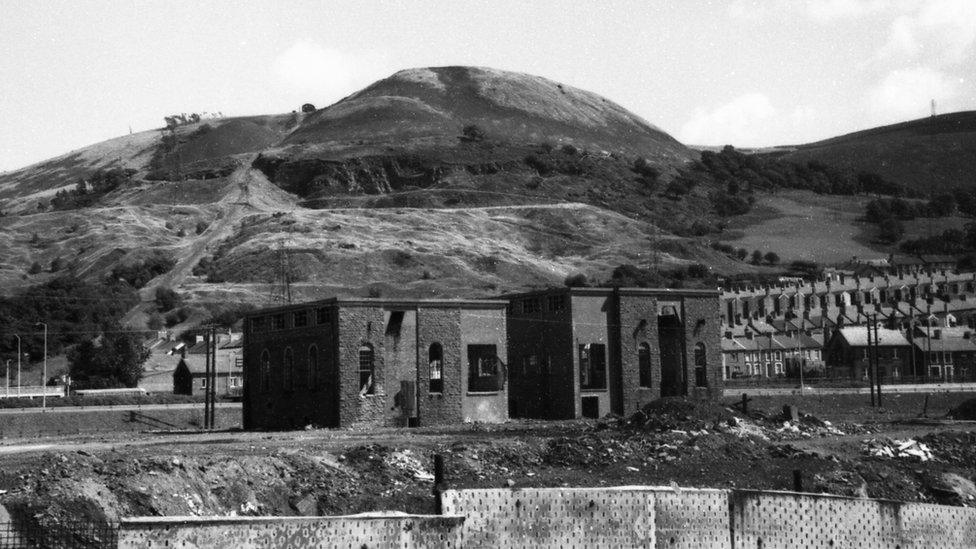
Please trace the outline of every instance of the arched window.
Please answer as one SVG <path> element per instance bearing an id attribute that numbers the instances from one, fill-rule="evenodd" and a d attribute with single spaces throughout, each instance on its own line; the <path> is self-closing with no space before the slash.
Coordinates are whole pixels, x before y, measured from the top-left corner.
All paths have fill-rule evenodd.
<path id="1" fill-rule="evenodd" d="M 364 344 L 359 349 L 359 384 L 360 386 L 359 395 L 370 395 L 375 394 L 375 379 L 374 354 L 372 346 L 368 344 Z"/>
<path id="2" fill-rule="evenodd" d="M 270 390 L 270 356 L 269 351 L 266 349 L 262 351 L 260 362 L 260 388 L 265 392 Z"/>
<path id="3" fill-rule="evenodd" d="M 307 376 L 308 387 L 313 389 L 318 388 L 320 381 L 319 376 L 318 351 L 316 345 L 309 346 L 307 361 Z"/>
<path id="4" fill-rule="evenodd" d="M 290 390 L 293 388 L 294 370 L 294 353 L 290 347 L 285 349 L 282 370 L 282 386 L 284 390 Z"/>
<path id="5" fill-rule="evenodd" d="M 707 387 L 707 366 L 706 349 L 704 343 L 696 343 L 694 353 L 695 373 L 696 387 Z"/>
<path id="6" fill-rule="evenodd" d="M 430 345 L 428 354 L 429 362 L 429 393 L 443 393 L 443 352 L 441 344 L 435 342 Z"/>
<path id="7" fill-rule="evenodd" d="M 643 342 L 638 345 L 638 360 L 640 384 L 641 387 L 652 387 L 650 347 L 648 343 Z"/>

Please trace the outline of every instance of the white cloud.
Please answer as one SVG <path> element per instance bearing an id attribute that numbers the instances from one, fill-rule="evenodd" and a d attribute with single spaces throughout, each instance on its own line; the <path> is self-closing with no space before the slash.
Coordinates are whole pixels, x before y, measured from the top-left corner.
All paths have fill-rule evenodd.
<path id="1" fill-rule="evenodd" d="M 870 90 L 868 96 L 869 110 L 877 123 L 886 123 L 922 117 L 929 113 L 930 100 L 935 99 L 937 103 L 949 102 L 959 94 L 959 80 L 950 78 L 940 71 L 925 67 L 909 69 L 897 70 L 889 73 L 880 84 Z"/>
<path id="2" fill-rule="evenodd" d="M 386 75 L 385 61 L 375 56 L 356 56 L 334 49 L 325 47 L 313 42 L 301 41 L 295 43 L 276 57 L 273 63 L 273 70 L 279 84 L 291 94 L 313 98 L 317 101 L 334 101 Z"/>
<path id="3" fill-rule="evenodd" d="M 891 2 L 884 0 L 808 0 L 805 5 L 805 10 L 808 16 L 819 22 L 830 22 L 840 19 L 848 19 L 860 17 L 879 12 L 891 7 Z"/>
<path id="4" fill-rule="evenodd" d="M 892 22 L 886 42 L 879 52 L 880 58 L 907 61 L 916 61 L 935 66 L 943 66 L 957 64 L 967 59 L 973 53 L 973 46 L 976 41 L 976 3 L 972 0 L 932 0 L 928 2 L 912 4 L 912 9 L 898 17 Z"/>
<path id="5" fill-rule="evenodd" d="M 682 126 L 679 132 L 682 142 L 691 144 L 712 145 L 731 144 L 745 146 L 756 144 L 763 131 L 763 127 L 778 113 L 766 95 L 759 93 L 748 93 L 734 99 L 728 103 L 710 111 L 703 108 L 696 109 L 691 119 Z"/>

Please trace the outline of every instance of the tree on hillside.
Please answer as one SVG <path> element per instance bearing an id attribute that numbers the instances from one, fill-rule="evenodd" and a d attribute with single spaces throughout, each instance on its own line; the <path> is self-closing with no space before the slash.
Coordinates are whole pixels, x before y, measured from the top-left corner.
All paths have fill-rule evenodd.
<path id="1" fill-rule="evenodd" d="M 143 347 L 143 340 L 139 335 L 130 333 L 109 332 L 96 339 L 88 339 L 68 351 L 69 373 L 76 388 L 98 388 L 135 387 L 143 375 L 143 365 L 151 352 Z"/>
<path id="2" fill-rule="evenodd" d="M 771 265 L 777 265 L 780 261 L 780 257 L 774 252 L 770 251 L 765 254 L 764 257 L 765 262 Z"/>
<path id="3" fill-rule="evenodd" d="M 898 242 L 904 235 L 905 230 L 904 225 L 900 220 L 893 218 L 888 218 L 883 220 L 879 224 L 879 239 L 884 242 L 893 243 Z"/>
<path id="4" fill-rule="evenodd" d="M 179 294 L 171 288 L 161 287 L 156 289 L 156 295 L 155 299 L 158 310 L 162 312 L 170 311 L 179 305 L 181 300 Z"/>
<path id="5" fill-rule="evenodd" d="M 763 253 L 759 250 L 754 250 L 751 255 L 751 263 L 755 265 L 759 265 L 763 259 Z"/>

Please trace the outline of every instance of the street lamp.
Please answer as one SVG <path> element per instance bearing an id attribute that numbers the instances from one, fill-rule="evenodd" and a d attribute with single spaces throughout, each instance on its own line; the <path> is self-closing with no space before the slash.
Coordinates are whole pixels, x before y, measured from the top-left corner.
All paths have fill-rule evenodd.
<path id="1" fill-rule="evenodd" d="M 14 334 L 17 340 L 17 345 L 18 353 L 17 351 L 18 363 L 17 369 L 18 381 L 18 397 L 21 396 L 21 361 L 22 357 L 21 346 L 21 339 L 18 334 Z"/>
<path id="2" fill-rule="evenodd" d="M 35 326 L 44 326 L 44 361 L 43 366 L 42 391 L 42 409 L 46 407 L 46 397 L 47 393 L 46 389 L 47 373 L 47 345 L 48 327 L 46 323 L 42 322 L 36 322 Z"/>

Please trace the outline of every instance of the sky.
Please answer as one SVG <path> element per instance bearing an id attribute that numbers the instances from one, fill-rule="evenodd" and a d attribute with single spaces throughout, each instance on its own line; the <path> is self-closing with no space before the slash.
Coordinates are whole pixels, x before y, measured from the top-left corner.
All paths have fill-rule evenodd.
<path id="1" fill-rule="evenodd" d="M 36 1 L 0 0 L 0 171 L 11 170 L 128 132 L 162 127 L 166 114 L 219 112 L 226 116 L 290 112 L 308 101 L 321 108 L 402 68 L 472 64 L 534 74 L 604 95 L 688 144 L 751 147 L 801 143 L 928 115 L 932 98 L 939 113 L 976 109 L 976 0 L 897 0 L 559 1 L 300 1 Z"/>

